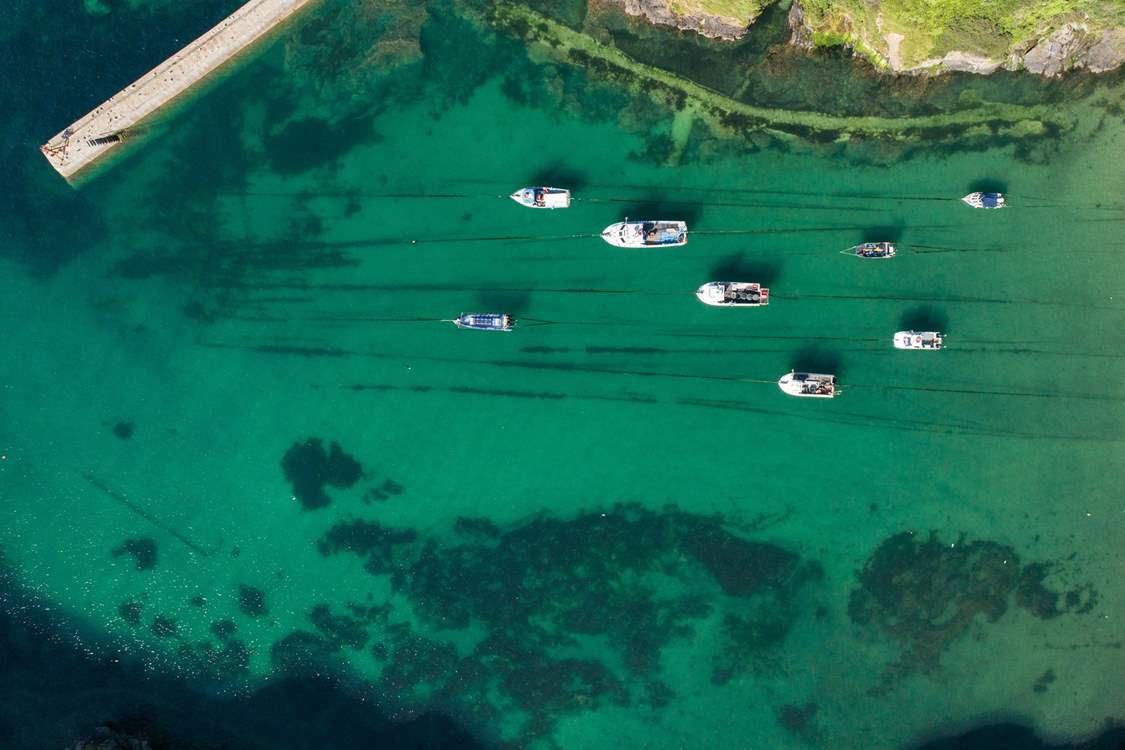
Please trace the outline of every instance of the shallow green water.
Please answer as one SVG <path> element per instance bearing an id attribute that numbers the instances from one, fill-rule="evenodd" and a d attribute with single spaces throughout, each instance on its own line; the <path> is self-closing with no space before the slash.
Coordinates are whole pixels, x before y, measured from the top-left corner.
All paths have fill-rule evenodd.
<path id="1" fill-rule="evenodd" d="M 425 59 L 351 97 L 344 80 L 295 63 L 291 35 L 166 119 L 119 164 L 68 193 L 37 155 L 5 156 L 20 168 L 24 223 L 9 222 L 0 307 L 8 353 L 0 365 L 4 556 L 19 580 L 78 632 L 82 646 L 109 659 L 138 654 L 155 672 L 175 672 L 208 691 L 231 693 L 296 672 L 336 673 L 401 718 L 429 708 L 450 713 L 485 741 L 577 747 L 891 747 L 1002 715 L 1054 736 L 1088 735 L 1124 709 L 1114 687 L 1121 672 L 1122 414 L 1122 124 L 1119 82 L 1063 99 L 1076 125 L 1058 138 L 972 151 L 912 148 L 890 167 L 866 164 L 868 151 L 789 141 L 756 146 L 694 126 L 688 138 L 657 105 L 529 63 L 516 42 L 486 38 L 467 21 L 434 16 L 424 29 Z M 652 214 L 689 220 L 693 239 L 684 249 L 614 250 L 595 236 L 609 222 Z M 693 299 L 697 285 L 719 277 L 767 281 L 774 299 L 765 310 L 712 310 Z M 836 371 L 845 391 L 833 402 L 786 399 L 773 382 L 792 367 Z M 503 196 L 538 181 L 571 185 L 578 200 L 569 211 L 529 212 Z M 512 311 L 522 322 L 510 336 L 460 331 L 441 320 L 469 310 Z M 950 338 L 944 353 L 894 352 L 890 335 L 907 327 L 940 327 Z M 838 251 L 877 237 L 899 242 L 900 258 L 865 264 Z M 956 198 L 987 183 L 1008 192 L 1010 211 L 971 211 Z M 30 145 L 52 133 L 57 116 L 40 131 L 22 119 L 12 129 Z M 334 462 L 303 443 L 339 444 Z"/>

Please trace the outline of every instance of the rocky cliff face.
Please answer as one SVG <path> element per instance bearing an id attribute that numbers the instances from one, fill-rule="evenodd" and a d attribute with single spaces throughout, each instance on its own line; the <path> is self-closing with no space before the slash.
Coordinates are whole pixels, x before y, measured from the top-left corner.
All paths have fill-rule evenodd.
<path id="1" fill-rule="evenodd" d="M 852 49 L 894 72 L 920 74 L 960 71 L 987 74 L 1001 68 L 1021 70 L 1050 77 L 1075 69 L 1103 72 L 1118 68 L 1125 59 L 1125 28 L 1095 29 L 1087 22 L 1071 21 L 1054 30 L 1045 29 L 1039 34 L 1014 45 L 1006 58 L 998 58 L 970 50 L 951 50 L 939 56 L 904 65 L 900 52 L 906 39 L 902 34 L 882 29 L 882 14 L 877 15 L 876 28 L 866 29 L 848 16 L 846 7 L 842 5 L 831 13 L 832 28 L 818 28 L 815 20 L 810 18 L 799 0 L 792 0 L 788 17 L 791 44 L 812 49 L 818 35 L 839 41 L 843 29 Z M 748 28 L 748 21 L 705 11 L 706 3 L 699 2 L 685 3 L 674 0 L 600 0 L 604 3 L 622 8 L 630 15 L 641 16 L 656 24 L 669 26 L 714 38 L 735 40 L 744 36 Z M 681 8 L 694 8 L 689 12 L 682 12 Z"/>
<path id="2" fill-rule="evenodd" d="M 677 10 L 669 0 L 608 0 L 608 4 L 622 6 L 627 14 L 635 16 L 643 16 L 651 22 L 656 24 L 676 27 L 682 30 L 695 32 L 707 37 L 731 40 L 739 39 L 747 32 L 748 22 L 728 16 L 696 11 L 686 13 Z"/>
<path id="3" fill-rule="evenodd" d="M 1125 29 L 1112 29 L 1092 33 L 1086 24 L 1067 23 L 1049 36 L 1037 41 L 1022 55 L 1013 55 L 1010 61 L 1013 67 L 1021 65 L 1030 72 L 1047 76 L 1057 76 L 1073 68 L 1085 68 L 1093 72 L 1104 72 L 1118 67 L 1125 56 Z"/>

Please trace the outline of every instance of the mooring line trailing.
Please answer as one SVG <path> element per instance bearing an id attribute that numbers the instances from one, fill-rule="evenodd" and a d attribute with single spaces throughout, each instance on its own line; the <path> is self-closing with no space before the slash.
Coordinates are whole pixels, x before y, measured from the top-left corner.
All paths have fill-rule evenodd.
<path id="1" fill-rule="evenodd" d="M 178 540 L 194 552 L 204 557 L 213 556 L 221 547 L 221 542 L 211 551 L 204 550 L 202 547 L 174 528 L 131 501 L 124 495 L 112 489 L 103 482 L 88 472 L 84 472 L 80 475 L 92 485 L 114 500 L 154 526 L 166 532 Z"/>

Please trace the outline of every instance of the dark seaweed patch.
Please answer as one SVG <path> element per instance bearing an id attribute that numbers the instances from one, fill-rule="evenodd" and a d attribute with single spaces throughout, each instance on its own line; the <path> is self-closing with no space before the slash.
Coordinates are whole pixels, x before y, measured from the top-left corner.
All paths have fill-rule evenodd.
<path id="1" fill-rule="evenodd" d="M 157 615 L 154 619 L 151 625 L 151 632 L 158 638 L 169 638 L 178 636 L 178 625 L 174 619 L 165 615 Z"/>
<path id="2" fill-rule="evenodd" d="M 258 617 L 268 613 L 264 591 L 252 586 L 240 584 L 239 589 L 239 608 L 242 613 L 250 617 Z"/>
<path id="3" fill-rule="evenodd" d="M 232 620 L 228 619 L 225 619 L 216 621 L 211 624 L 211 630 L 214 635 L 220 639 L 224 639 L 229 637 L 235 633 L 237 629 L 236 623 Z"/>
<path id="4" fill-rule="evenodd" d="M 895 668 L 886 675 L 888 682 L 897 674 L 934 669 L 945 647 L 965 633 L 977 616 L 994 623 L 1006 612 L 1012 601 L 1044 620 L 1071 610 L 1067 602 L 1074 602 L 1074 613 L 1090 611 L 1096 601 L 1096 592 L 1086 585 L 1065 593 L 1050 589 L 1043 584 L 1049 567 L 1038 562 L 1023 567 L 1014 548 L 991 541 L 941 543 L 934 533 L 923 539 L 904 531 L 881 542 L 858 574 L 859 586 L 851 592 L 847 613 L 854 624 L 872 629 L 897 642 L 903 648 Z"/>
<path id="5" fill-rule="evenodd" d="M 809 727 L 817 711 L 817 703 L 807 703 L 802 705 L 786 704 L 775 708 L 775 715 L 780 726 L 792 733 L 801 733 Z"/>
<path id="6" fill-rule="evenodd" d="M 327 640 L 310 632 L 297 630 L 291 633 L 272 645 L 270 651 L 271 662 L 275 668 L 292 676 L 303 675 L 318 675 L 332 672 L 338 661 L 336 654 L 337 649 Z"/>
<path id="7" fill-rule="evenodd" d="M 140 625 L 144 604 L 135 600 L 126 600 L 120 604 L 117 611 L 120 617 L 128 624 L 134 627 Z"/>
<path id="8" fill-rule="evenodd" d="M 127 539 L 120 545 L 112 550 L 112 557 L 117 558 L 123 555 L 128 555 L 133 558 L 136 569 L 142 571 L 154 568 L 157 563 L 157 554 L 158 548 L 154 539 L 146 537 Z"/>
<path id="9" fill-rule="evenodd" d="M 373 130 L 371 117 L 359 116 L 336 124 L 320 118 L 306 118 L 290 122 L 279 132 L 265 138 L 266 155 L 274 171 L 283 174 L 295 174 L 333 163 L 353 148 L 364 143 L 377 142 L 381 137 Z"/>
<path id="10" fill-rule="evenodd" d="M 657 706 L 669 702 L 672 689 L 660 678 L 662 649 L 673 641 L 692 637 L 695 623 L 719 609 L 728 631 L 712 669 L 717 683 L 751 668 L 782 643 L 800 612 L 801 591 L 820 570 L 786 549 L 731 533 L 720 518 L 686 513 L 673 508 L 657 513 L 635 505 L 617 505 L 605 512 L 584 513 L 570 519 L 542 517 L 503 530 L 485 519 L 457 518 L 452 536 L 427 538 L 410 529 L 396 529 L 362 519 L 338 523 L 318 542 L 322 555 L 346 551 L 361 556 L 369 573 L 389 576 L 394 591 L 408 600 L 414 618 L 430 632 L 482 627 L 487 635 L 465 654 L 402 624 L 385 626 L 371 653 L 386 664 L 384 689 L 408 702 L 455 701 L 471 712 L 489 712 L 487 694 L 497 690 L 526 717 L 520 736 L 525 740 L 548 732 L 561 715 L 605 705 L 626 705 L 638 700 Z M 591 639 L 604 643 L 616 654 L 611 664 L 584 649 Z M 321 635 L 320 644 L 338 649 L 340 640 Z"/>
<path id="11" fill-rule="evenodd" d="M 315 606 L 310 613 L 310 620 L 326 641 L 338 647 L 343 646 L 358 650 L 363 648 L 368 638 L 366 623 L 363 618 L 331 613 L 330 605 L 323 603 Z"/>
<path id="12" fill-rule="evenodd" d="M 285 476 L 292 486 L 294 497 L 301 502 L 304 509 L 308 510 L 326 507 L 331 501 L 323 489 L 327 485 L 342 488 L 350 487 L 358 481 L 363 473 L 361 464 L 343 451 L 335 441 L 330 444 L 330 450 L 326 453 L 320 439 L 310 438 L 303 443 L 294 443 L 284 455 L 281 464 Z"/>
<path id="13" fill-rule="evenodd" d="M 1043 693 L 1047 692 L 1049 685 L 1055 682 L 1056 676 L 1053 669 L 1048 669 L 1043 674 L 1038 677 L 1033 685 L 1033 691 L 1037 693 Z"/>

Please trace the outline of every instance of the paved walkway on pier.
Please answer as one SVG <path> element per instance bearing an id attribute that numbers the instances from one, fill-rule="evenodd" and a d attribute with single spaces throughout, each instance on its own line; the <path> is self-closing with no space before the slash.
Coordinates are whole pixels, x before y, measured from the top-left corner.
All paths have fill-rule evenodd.
<path id="1" fill-rule="evenodd" d="M 129 129 L 184 92 L 262 37 L 286 18 L 315 0 L 250 0 L 229 16 L 139 79 L 60 132 L 40 148 L 55 169 L 67 179 L 94 162 L 118 144 L 116 134 Z"/>

